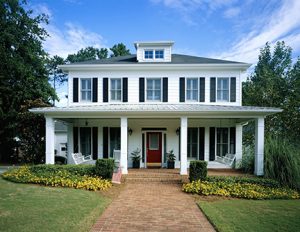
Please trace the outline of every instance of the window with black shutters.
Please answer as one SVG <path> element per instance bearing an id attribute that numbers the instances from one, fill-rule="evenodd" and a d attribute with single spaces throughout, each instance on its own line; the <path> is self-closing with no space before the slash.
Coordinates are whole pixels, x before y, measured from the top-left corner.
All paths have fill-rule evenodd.
<path id="1" fill-rule="evenodd" d="M 121 78 L 114 78 L 110 79 L 110 100 L 113 101 L 121 101 L 122 99 L 122 83 Z"/>
<path id="2" fill-rule="evenodd" d="M 188 128 L 188 139 L 187 143 L 188 147 L 187 153 L 187 157 L 193 159 L 197 159 L 198 153 L 198 128 Z"/>

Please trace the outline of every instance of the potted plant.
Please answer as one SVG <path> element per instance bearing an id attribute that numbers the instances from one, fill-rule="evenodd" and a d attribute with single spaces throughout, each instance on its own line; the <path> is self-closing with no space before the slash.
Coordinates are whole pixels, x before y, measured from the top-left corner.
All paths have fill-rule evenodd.
<path id="1" fill-rule="evenodd" d="M 174 169 L 175 165 L 176 156 L 174 154 L 173 150 L 171 150 L 166 154 L 167 156 L 167 168 L 170 169 Z"/>
<path id="2" fill-rule="evenodd" d="M 141 150 L 138 148 L 131 153 L 131 157 L 133 164 L 133 168 L 140 168 L 140 162 L 141 158 L 140 154 Z"/>

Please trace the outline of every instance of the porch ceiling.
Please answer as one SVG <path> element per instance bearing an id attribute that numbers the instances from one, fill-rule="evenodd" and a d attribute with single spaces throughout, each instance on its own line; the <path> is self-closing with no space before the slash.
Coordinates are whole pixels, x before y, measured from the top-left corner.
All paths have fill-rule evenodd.
<path id="1" fill-rule="evenodd" d="M 157 117 L 168 118 L 177 118 L 182 116 L 186 116 L 190 118 L 255 118 L 281 112 L 282 110 L 278 108 L 262 107 L 222 105 L 189 104 L 185 103 L 177 104 L 167 104 L 163 103 L 159 104 L 145 104 L 141 103 L 137 104 L 122 103 L 118 104 L 111 104 L 107 103 L 105 104 L 97 104 L 83 105 L 64 107 L 56 107 L 34 108 L 30 110 L 30 112 L 42 114 L 46 116 L 50 116 L 64 118 L 104 118 L 102 117 L 118 118 L 122 116 L 150 118 Z"/>

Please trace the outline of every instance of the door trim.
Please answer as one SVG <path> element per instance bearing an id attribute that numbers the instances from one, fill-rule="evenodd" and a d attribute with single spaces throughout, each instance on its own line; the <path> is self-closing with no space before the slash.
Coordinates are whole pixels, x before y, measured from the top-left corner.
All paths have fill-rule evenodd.
<path id="1" fill-rule="evenodd" d="M 164 148 L 164 134 L 166 134 L 166 130 L 165 132 L 164 128 L 160 128 L 160 130 L 152 130 L 142 131 L 142 135 L 143 133 L 145 137 L 145 143 L 144 150 L 145 154 L 144 167 L 146 168 L 151 167 L 152 162 L 148 164 L 147 159 L 148 152 L 147 151 L 147 134 L 153 132 L 162 134 L 161 135 L 161 163 L 158 163 L 160 167 L 164 167 L 164 162 L 163 158 L 164 158 L 163 154 Z"/>

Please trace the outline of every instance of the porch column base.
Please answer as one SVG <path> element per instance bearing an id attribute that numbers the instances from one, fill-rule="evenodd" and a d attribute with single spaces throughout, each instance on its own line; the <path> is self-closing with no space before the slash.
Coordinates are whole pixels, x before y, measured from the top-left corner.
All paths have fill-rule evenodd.
<path id="1" fill-rule="evenodd" d="M 180 169 L 180 174 L 183 175 L 187 175 L 187 132 L 188 122 L 187 117 L 181 117 L 181 121 L 180 136 L 180 150 L 181 154 Z"/>
<path id="2" fill-rule="evenodd" d="M 120 164 L 122 172 L 122 174 L 128 174 L 128 170 L 127 167 L 128 167 L 127 163 L 127 159 L 128 135 L 128 126 L 127 117 L 121 117 L 121 149 L 120 160 Z"/>
<path id="3" fill-rule="evenodd" d="M 54 133 L 55 124 L 54 119 L 51 117 L 45 117 L 46 121 L 46 149 L 45 153 L 46 157 L 45 162 L 47 164 L 54 164 L 55 162 L 55 153 L 54 155 L 55 146 L 54 148 L 55 132 Z"/>
<path id="4" fill-rule="evenodd" d="M 262 116 L 261 118 L 257 118 L 255 121 L 255 161 L 254 174 L 258 176 L 260 176 L 264 175 L 264 119 Z"/>

